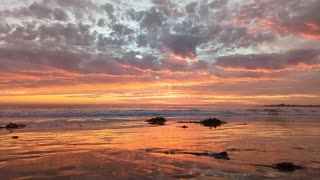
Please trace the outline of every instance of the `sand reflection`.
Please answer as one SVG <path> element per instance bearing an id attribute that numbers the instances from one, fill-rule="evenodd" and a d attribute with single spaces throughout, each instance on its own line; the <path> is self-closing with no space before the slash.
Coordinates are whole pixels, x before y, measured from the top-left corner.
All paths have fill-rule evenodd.
<path id="1" fill-rule="evenodd" d="M 33 128 L 14 131 L 13 134 L 2 130 L 0 138 L 2 145 L 0 149 L 0 179 L 44 179 L 53 177 L 71 179 L 104 179 L 108 177 L 115 179 L 128 179 L 132 178 L 151 179 L 185 178 L 210 179 L 250 179 L 273 178 L 286 179 L 319 176 L 320 160 L 318 154 L 320 147 L 318 143 L 320 124 L 311 118 L 302 122 L 288 119 L 284 121 L 280 120 L 250 122 L 246 119 L 232 121 L 214 130 L 197 124 L 188 124 L 188 128 L 184 129 L 175 121 L 171 120 L 164 126 L 154 126 L 141 121 L 134 121 L 123 124 L 111 124 L 99 125 L 98 129 L 90 126 L 90 124 L 60 128 L 56 126 L 50 127 L 50 131 Z M 178 150 L 192 152 L 215 152 L 228 151 L 231 160 L 229 161 L 187 154 L 176 154 L 154 153 L 145 150 L 155 148 L 163 150 Z M 271 164 L 281 161 L 293 161 L 308 167 L 308 169 L 288 174 L 267 168 L 253 166 L 252 164 Z M 20 136 L 18 139 L 11 139 L 12 135 Z"/>

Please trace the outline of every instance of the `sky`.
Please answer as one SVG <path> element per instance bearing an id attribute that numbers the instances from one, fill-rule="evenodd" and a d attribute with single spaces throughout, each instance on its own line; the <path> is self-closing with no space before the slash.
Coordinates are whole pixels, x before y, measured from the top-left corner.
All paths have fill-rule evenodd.
<path id="1" fill-rule="evenodd" d="M 249 104 L 276 104 L 280 103 L 301 104 L 320 104 L 320 0 L 140 0 L 1 0 L 0 15 L 0 103 L 53 103 L 71 104 L 75 103 L 102 104 L 116 103 L 141 104 L 213 104 L 226 103 Z"/>

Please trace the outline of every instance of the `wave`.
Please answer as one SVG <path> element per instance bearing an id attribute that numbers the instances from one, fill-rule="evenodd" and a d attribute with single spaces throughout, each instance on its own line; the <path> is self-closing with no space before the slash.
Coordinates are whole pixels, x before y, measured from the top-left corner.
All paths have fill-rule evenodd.
<path id="1" fill-rule="evenodd" d="M 167 117 L 174 116 L 202 116 L 213 117 L 211 116 L 223 117 L 227 116 L 231 117 L 238 116 L 296 116 L 307 115 L 311 116 L 315 115 L 320 116 L 320 109 L 307 109 L 309 108 L 295 109 L 290 108 L 282 109 L 256 109 L 248 109 L 226 110 L 202 110 L 198 109 L 180 110 L 55 110 L 39 111 L 35 110 L 15 111 L 0 111 L 0 118 L 14 118 L 37 117 L 53 117 L 57 118 L 68 117 L 125 117 L 136 116 L 140 117 L 159 116 L 163 116 Z"/>
<path id="2" fill-rule="evenodd" d="M 25 111 L 15 112 L 11 111 L 5 112 L 0 112 L 0 117 L 55 117 L 97 117 L 102 116 L 106 117 L 123 116 L 178 116 L 176 115 L 180 116 L 205 115 L 212 116 L 218 114 L 215 112 L 209 111 L 175 110 L 70 110 L 66 111 L 64 110 L 61 110 L 57 111 Z"/>

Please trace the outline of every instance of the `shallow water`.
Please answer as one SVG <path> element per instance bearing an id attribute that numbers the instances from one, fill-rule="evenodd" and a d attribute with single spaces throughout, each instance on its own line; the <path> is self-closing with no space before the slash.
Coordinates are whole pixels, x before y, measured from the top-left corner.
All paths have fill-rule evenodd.
<path id="1" fill-rule="evenodd" d="M 161 107 L 161 109 L 141 107 L 137 108 L 77 107 L 51 107 L 27 107 L 3 107 L 0 111 L 0 126 L 10 122 L 21 122 L 27 124 L 26 128 L 10 132 L 4 129 L 0 130 L 0 179 L 320 179 L 320 148 L 319 137 L 320 133 L 319 108 L 269 108 L 259 107 L 233 108 L 199 107 L 195 108 L 171 107 Z M 184 129 L 178 126 L 185 125 L 176 123 L 181 120 L 201 120 L 210 116 L 216 116 L 229 123 L 216 128 L 205 127 L 198 124 L 186 124 L 188 128 Z M 306 168 L 292 172 L 285 172 L 259 165 L 269 165 L 281 162 L 292 162 Z M 228 151 L 230 160 L 218 159 L 210 157 L 185 154 L 178 152 L 217 152 Z M 168 121 L 165 126 L 155 126 L 147 124 L 144 120 L 157 115 L 167 117 Z M 163 152 L 177 152 L 174 154 L 167 154 Z M 20 136 L 13 140 L 12 136 Z"/>

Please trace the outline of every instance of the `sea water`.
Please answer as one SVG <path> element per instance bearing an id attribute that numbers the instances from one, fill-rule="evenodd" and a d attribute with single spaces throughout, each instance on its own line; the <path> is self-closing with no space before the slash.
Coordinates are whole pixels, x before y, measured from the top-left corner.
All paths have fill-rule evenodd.
<path id="1" fill-rule="evenodd" d="M 27 124 L 26 128 L 14 130 L 0 129 L 0 179 L 48 179 L 52 178 L 67 179 L 168 179 L 183 178 L 206 179 L 320 179 L 320 147 L 319 143 L 320 131 L 320 108 L 312 107 L 279 107 L 248 106 L 180 105 L 0 105 L 0 126 L 4 126 L 10 122 Z M 228 123 L 215 128 L 205 127 L 200 124 L 178 123 L 180 121 L 199 121 L 211 117 L 216 117 Z M 280 162 L 292 162 L 305 168 L 292 172 L 284 172 L 267 166 Z M 218 159 L 210 157 L 179 153 L 179 152 L 212 153 L 218 153 L 224 151 L 228 153 L 230 160 Z M 161 115 L 167 119 L 166 125 L 158 126 L 148 124 L 145 120 Z M 181 128 L 182 124 L 189 128 Z M 19 136 L 13 140 L 12 136 Z"/>

